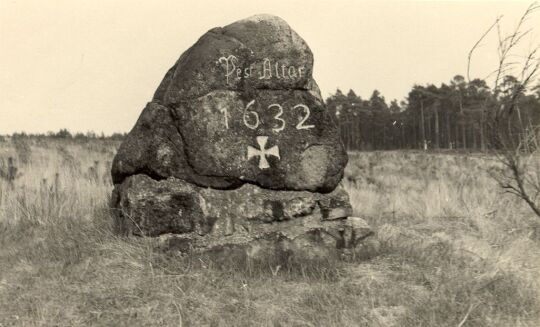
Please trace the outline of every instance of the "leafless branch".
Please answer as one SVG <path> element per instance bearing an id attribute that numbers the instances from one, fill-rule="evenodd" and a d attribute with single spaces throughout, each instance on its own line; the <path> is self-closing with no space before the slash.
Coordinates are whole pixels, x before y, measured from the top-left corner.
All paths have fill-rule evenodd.
<path id="1" fill-rule="evenodd" d="M 470 81 L 471 58 L 474 52 L 485 38 L 495 29 L 497 33 L 497 46 L 498 62 L 497 67 L 488 77 L 495 75 L 492 90 L 495 107 L 491 112 L 491 130 L 494 143 L 495 156 L 502 165 L 500 169 L 491 171 L 491 175 L 505 192 L 521 198 L 540 218 L 540 204 L 538 200 L 540 193 L 540 171 L 534 170 L 531 166 L 531 161 L 538 160 L 539 152 L 538 142 L 539 130 L 532 126 L 525 128 L 521 122 L 519 133 L 515 132 L 511 124 L 514 111 L 519 112 L 519 102 L 524 94 L 535 88 L 532 84 L 540 71 L 539 48 L 535 48 L 522 57 L 523 60 L 510 60 L 516 57 L 513 53 L 517 46 L 531 33 L 532 29 L 524 30 L 524 24 L 534 12 L 540 9 L 540 5 L 535 2 L 531 4 L 520 18 L 517 24 L 510 34 L 504 35 L 501 28 L 501 22 L 502 16 L 497 17 L 494 23 L 485 31 L 474 45 L 468 55 L 467 77 Z M 511 76 L 511 72 L 519 69 L 516 80 L 506 83 L 506 76 Z M 487 113 L 487 99 L 483 105 Z"/>
<path id="2" fill-rule="evenodd" d="M 468 56 L 467 73 L 467 78 L 470 83 L 470 73 L 471 61 L 472 55 L 475 50 L 490 32 L 499 22 L 502 18 L 504 16 L 500 15 L 502 16 L 497 17 L 495 21 L 484 33 L 480 38 L 474 45 L 469 52 Z"/>

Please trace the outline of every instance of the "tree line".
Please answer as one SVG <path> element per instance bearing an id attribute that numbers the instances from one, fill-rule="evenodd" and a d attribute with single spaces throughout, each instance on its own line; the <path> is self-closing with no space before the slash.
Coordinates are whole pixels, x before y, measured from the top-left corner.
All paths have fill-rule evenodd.
<path id="1" fill-rule="evenodd" d="M 85 133 L 78 132 L 74 133 L 70 132 L 67 128 L 62 128 L 56 132 L 50 131 L 46 133 L 36 133 L 16 132 L 10 135 L 0 135 L 0 142 L 4 141 L 8 136 L 13 139 L 23 139 L 27 138 L 32 139 L 63 139 L 79 141 L 102 140 L 109 140 L 122 141 L 126 137 L 127 133 L 120 133 L 116 132 L 109 135 L 106 135 L 102 132 L 99 134 L 93 131 L 89 131 Z"/>
<path id="2" fill-rule="evenodd" d="M 374 90 L 368 99 L 364 99 L 350 89 L 346 95 L 339 89 L 326 100 L 327 108 L 336 119 L 340 127 L 340 135 L 347 150 L 358 150 L 362 151 L 404 149 L 457 149 L 483 151 L 496 143 L 493 139 L 493 119 L 497 111 L 506 105 L 511 104 L 512 109 L 505 123 L 508 127 L 507 137 L 517 144 L 523 139 L 537 132 L 540 121 L 540 87 L 533 88 L 526 93 L 518 79 L 510 75 L 504 77 L 499 87 L 494 91 L 487 85 L 486 81 L 479 79 L 468 81 L 462 76 L 456 75 L 447 83 L 443 83 L 439 86 L 431 84 L 413 86 L 405 100 L 399 103 L 395 99 L 387 103 L 385 98 L 378 90 Z M 55 132 L 40 134 L 14 133 L 13 138 L 42 137 L 83 141 L 95 139 L 105 139 L 124 140 L 126 133 L 116 133 L 107 136 L 91 132 L 73 134 L 65 128 Z M 0 136 L 0 141 L 5 138 Z"/>
<path id="3" fill-rule="evenodd" d="M 526 93 L 519 89 L 521 84 L 514 76 L 505 76 L 502 80 L 502 85 L 494 92 L 487 84 L 485 80 L 477 79 L 467 81 L 463 76 L 457 75 L 448 82 L 437 86 L 432 84 L 424 85 L 414 85 L 403 102 L 399 103 L 394 99 L 388 103 L 378 90 L 374 90 L 369 99 L 363 99 L 352 90 L 345 94 L 339 89 L 326 100 L 328 108 L 335 117 L 340 127 L 341 138 L 347 150 L 433 149 L 445 149 L 484 150 L 493 145 L 492 124 L 496 111 L 507 103 L 517 103 L 507 122 L 509 133 L 516 143 L 534 131 L 540 123 L 540 87 L 535 88 L 532 92 Z"/>

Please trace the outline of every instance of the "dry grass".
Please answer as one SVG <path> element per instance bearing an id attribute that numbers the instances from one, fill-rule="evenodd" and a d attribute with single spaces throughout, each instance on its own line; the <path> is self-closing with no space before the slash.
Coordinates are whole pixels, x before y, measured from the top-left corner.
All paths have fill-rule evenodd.
<path id="1" fill-rule="evenodd" d="M 25 165 L 17 159 L 19 175 L 11 187 L 7 181 L 0 181 L 0 326 L 388 326 L 536 326 L 539 320 L 540 228 L 537 219 L 519 200 L 501 193 L 485 170 L 495 162 L 482 156 L 401 152 L 352 153 L 344 183 L 350 193 L 356 215 L 366 218 L 377 230 L 381 244 L 380 255 L 366 262 L 307 263 L 277 271 L 273 265 L 252 267 L 245 263 L 223 267 L 155 251 L 153 239 L 126 239 L 113 236 L 107 203 L 111 188 L 108 169 L 117 144 L 96 141 L 88 144 L 34 141 L 27 156 Z M 17 150 L 9 143 L 0 143 L 0 158 L 17 157 Z"/>

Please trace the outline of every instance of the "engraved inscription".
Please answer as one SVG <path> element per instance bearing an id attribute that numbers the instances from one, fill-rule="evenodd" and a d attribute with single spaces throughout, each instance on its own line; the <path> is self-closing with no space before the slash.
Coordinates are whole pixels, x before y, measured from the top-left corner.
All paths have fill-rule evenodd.
<path id="1" fill-rule="evenodd" d="M 270 58 L 264 58 L 261 64 L 252 64 L 246 67 L 240 67 L 238 58 L 233 55 L 218 57 L 218 63 L 221 64 L 224 69 L 224 75 L 227 86 L 235 80 L 251 78 L 261 80 L 279 79 L 288 80 L 294 80 L 303 78 L 305 75 L 305 66 L 300 66 L 288 65 Z"/>
<path id="2" fill-rule="evenodd" d="M 261 120 L 259 115 L 254 107 L 256 102 L 255 100 L 251 100 L 244 109 L 242 117 L 243 122 L 246 127 L 253 130 L 257 129 L 263 123 Z M 273 117 L 274 122 L 268 122 L 275 124 L 271 131 L 278 133 L 284 130 L 287 125 L 287 121 L 282 118 L 284 111 L 283 107 L 277 103 L 268 105 L 267 110 L 273 110 L 277 109 L 277 113 Z M 310 116 L 311 112 L 309 107 L 303 104 L 298 104 L 292 107 L 293 110 L 302 109 L 302 114 L 295 127 L 295 128 L 299 130 L 315 128 L 315 125 L 306 123 Z M 229 121 L 230 115 L 227 108 L 220 108 L 219 110 L 224 116 L 224 124 L 226 129 L 229 129 Z"/>
<path id="3" fill-rule="evenodd" d="M 305 115 L 300 122 L 296 125 L 296 129 L 308 129 L 313 128 L 316 126 L 314 125 L 304 125 L 304 124 L 309 117 L 310 115 L 310 108 L 303 104 L 299 104 L 293 107 L 294 108 L 302 108 Z"/>

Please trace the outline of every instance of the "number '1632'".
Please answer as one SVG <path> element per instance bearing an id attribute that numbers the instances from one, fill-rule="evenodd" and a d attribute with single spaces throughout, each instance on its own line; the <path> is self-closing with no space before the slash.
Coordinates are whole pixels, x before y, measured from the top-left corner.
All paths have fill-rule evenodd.
<path id="1" fill-rule="evenodd" d="M 251 100 L 246 106 L 243 111 L 242 119 L 245 126 L 251 129 L 257 129 L 261 123 L 261 120 L 258 113 L 252 109 L 255 102 L 255 100 Z M 299 120 L 296 125 L 296 129 L 310 129 L 315 127 L 315 125 L 306 124 L 306 122 L 310 116 L 310 108 L 303 104 L 297 104 L 291 109 L 300 111 L 301 115 Z M 279 132 L 285 129 L 287 122 L 282 118 L 283 108 L 280 104 L 275 103 L 267 106 L 268 110 L 276 110 L 276 113 L 273 118 L 277 125 L 272 129 L 275 132 Z M 229 114 L 227 108 L 224 107 L 220 109 L 224 116 L 224 122 L 227 129 L 229 128 Z"/>

